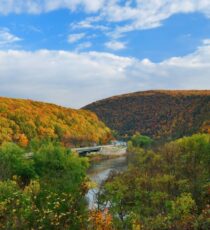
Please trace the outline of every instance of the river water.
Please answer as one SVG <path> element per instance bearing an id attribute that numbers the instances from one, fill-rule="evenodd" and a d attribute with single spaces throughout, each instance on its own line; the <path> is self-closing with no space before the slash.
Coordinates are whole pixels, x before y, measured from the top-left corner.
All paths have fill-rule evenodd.
<path id="1" fill-rule="evenodd" d="M 96 193 L 98 192 L 98 188 L 104 180 L 106 180 L 110 172 L 114 170 L 118 172 L 126 170 L 128 166 L 127 156 L 122 156 L 117 158 L 111 159 L 102 160 L 97 162 L 92 162 L 90 168 L 89 168 L 87 173 L 91 180 L 97 185 L 96 188 L 92 189 L 90 189 L 86 197 L 87 197 L 89 204 L 89 208 L 91 209 L 95 207 L 96 207 Z"/>

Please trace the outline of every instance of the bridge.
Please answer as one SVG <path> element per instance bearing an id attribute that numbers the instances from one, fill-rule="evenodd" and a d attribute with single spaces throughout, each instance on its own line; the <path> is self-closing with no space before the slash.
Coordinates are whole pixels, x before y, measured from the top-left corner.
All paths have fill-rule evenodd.
<path id="1" fill-rule="evenodd" d="M 87 153 L 96 152 L 100 152 L 102 148 L 102 146 L 94 146 L 92 147 L 86 147 L 76 148 L 72 148 L 73 151 L 75 151 L 81 155 L 86 155 Z"/>
<path id="2" fill-rule="evenodd" d="M 113 144 L 97 146 L 86 147 L 76 148 L 72 148 L 72 150 L 76 152 L 80 155 L 82 156 L 86 156 L 88 153 L 97 152 L 103 155 L 122 155 L 126 153 L 127 146 L 125 142 L 120 142 L 117 144 Z M 25 156 L 26 159 L 31 159 L 33 156 L 33 152 L 28 152 L 30 153 L 26 153 Z"/>
<path id="3" fill-rule="evenodd" d="M 102 146 L 95 146 L 91 147 L 87 147 L 77 148 L 73 148 L 70 150 L 76 151 L 79 155 L 84 156 L 85 156 L 89 153 L 94 152 L 100 152 L 102 148 Z M 34 156 L 33 152 L 28 152 L 30 153 L 26 153 L 25 156 L 26 159 L 30 159 L 33 158 L 33 154 Z"/>
<path id="4" fill-rule="evenodd" d="M 78 153 L 82 156 L 86 156 L 89 153 L 95 152 L 99 152 L 100 154 L 105 155 L 109 154 L 109 153 L 117 155 L 117 154 L 121 154 L 125 152 L 127 148 L 126 144 L 122 145 L 122 144 L 119 145 L 112 144 L 108 145 L 94 146 L 89 147 L 73 148 L 72 149 L 72 150 L 77 152 Z"/>

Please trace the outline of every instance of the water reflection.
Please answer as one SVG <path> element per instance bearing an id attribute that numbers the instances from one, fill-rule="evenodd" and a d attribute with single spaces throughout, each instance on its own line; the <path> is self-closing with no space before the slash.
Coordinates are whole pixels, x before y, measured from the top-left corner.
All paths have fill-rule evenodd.
<path id="1" fill-rule="evenodd" d="M 88 172 L 87 173 L 91 180 L 97 184 L 97 187 L 93 189 L 90 189 L 87 195 L 87 198 L 89 203 L 89 207 L 90 209 L 96 207 L 96 193 L 98 192 L 98 188 L 104 180 L 106 180 L 109 174 L 112 170 L 118 171 L 118 172 L 126 170 L 128 165 L 127 158 L 126 156 L 121 156 L 121 157 L 113 159 L 109 159 L 96 162 L 93 162 L 88 170 Z"/>

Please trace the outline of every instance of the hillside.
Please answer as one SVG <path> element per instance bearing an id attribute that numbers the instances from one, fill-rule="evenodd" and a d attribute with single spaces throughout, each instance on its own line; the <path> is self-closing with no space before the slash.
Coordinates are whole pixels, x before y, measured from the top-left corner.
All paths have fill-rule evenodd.
<path id="1" fill-rule="evenodd" d="M 180 137 L 184 135 L 189 135 L 198 131 L 209 132 L 210 130 L 210 91 L 167 91 L 161 90 L 157 91 L 151 91 L 139 92 L 117 96 L 102 100 L 83 107 L 96 113 L 101 120 L 112 129 L 117 131 L 120 136 L 133 135 L 137 130 L 143 134 L 148 135 L 157 139 L 167 138 L 168 139 Z"/>
<path id="2" fill-rule="evenodd" d="M 28 142 L 33 139 L 42 139 L 49 138 L 52 140 L 59 140 L 67 146 L 78 146 L 101 142 L 106 143 L 110 138 L 110 131 L 98 118 L 94 113 L 88 111 L 69 109 L 51 104 L 44 103 L 28 100 L 4 98 L 0 97 L 0 144 L 5 141 L 11 142 L 9 141 L 15 142 L 23 146 L 27 146 Z"/>

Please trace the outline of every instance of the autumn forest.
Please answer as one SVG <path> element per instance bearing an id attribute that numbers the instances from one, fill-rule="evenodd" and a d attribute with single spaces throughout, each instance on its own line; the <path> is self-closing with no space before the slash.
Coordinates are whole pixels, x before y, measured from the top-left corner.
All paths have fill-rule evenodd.
<path id="1" fill-rule="evenodd" d="M 210 0 L 0 0 L 0 230 L 210 230 Z"/>
<path id="2" fill-rule="evenodd" d="M 0 229 L 13 230 L 126 230 L 208 230 L 210 226 L 210 101 L 210 91 L 149 91 L 138 93 L 118 96 L 97 102 L 78 110 L 63 107 L 52 104 L 29 100 L 6 98 L 0 98 Z M 108 153 L 110 158 L 117 159 L 123 157 L 126 161 L 126 168 L 121 171 L 104 169 L 110 171 L 100 185 L 91 179 L 88 173 L 89 168 L 93 165 L 107 160 L 98 153 L 96 158 L 91 158 L 95 153 L 81 157 L 74 147 L 86 147 L 108 145 L 114 148 L 127 148 L 126 154 L 116 155 Z M 94 208 L 90 208 L 87 195 L 90 190 L 94 190 L 95 204 Z M 113 142 L 118 143 L 123 146 L 114 146 Z"/>
<path id="3" fill-rule="evenodd" d="M 111 137 L 111 130 L 102 123 L 94 113 L 83 110 L 79 110 L 69 109 L 51 104 L 44 103 L 27 100 L 4 98 L 0 98 L 0 125 L 1 129 L 0 134 L 0 143 L 7 142 L 13 142 L 25 148 L 31 140 L 34 139 L 40 140 L 47 139 L 54 141 L 58 141 L 62 143 L 66 146 L 73 146 L 90 145 L 94 143 L 107 143 Z"/>

